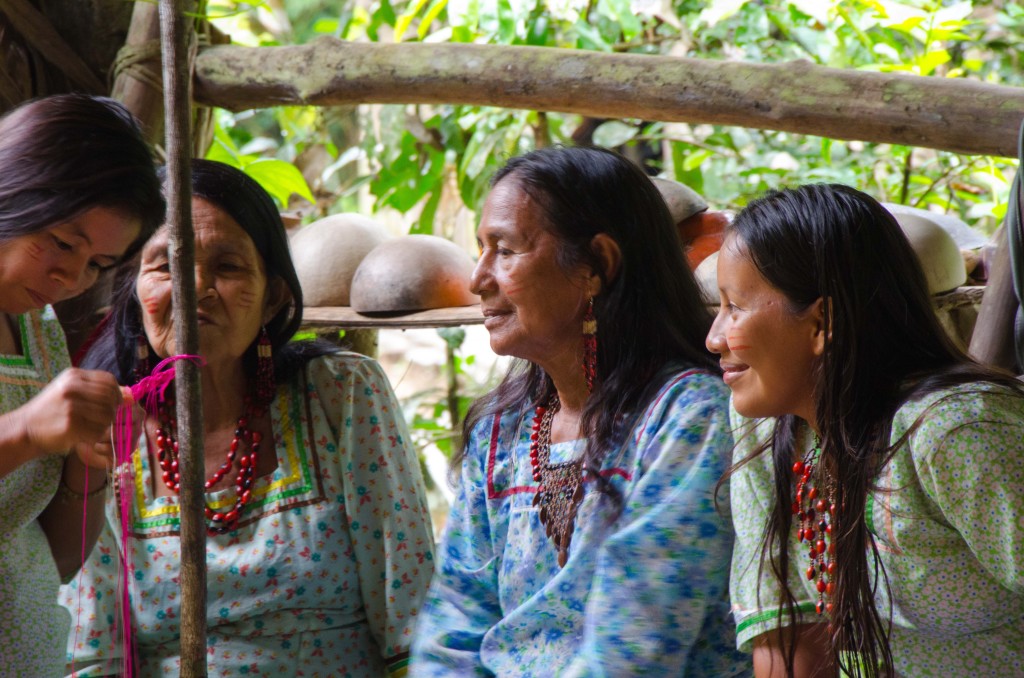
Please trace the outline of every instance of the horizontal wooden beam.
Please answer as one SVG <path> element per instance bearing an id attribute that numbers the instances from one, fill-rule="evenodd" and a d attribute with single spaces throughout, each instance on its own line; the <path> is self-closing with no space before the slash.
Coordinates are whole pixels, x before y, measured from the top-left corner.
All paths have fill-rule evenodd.
<path id="1" fill-rule="evenodd" d="M 1017 131 L 1024 113 L 1024 89 L 969 80 L 826 68 L 803 61 L 767 64 L 628 54 L 611 54 L 568 49 L 457 44 L 397 44 L 351 43 L 325 37 L 302 46 L 260 47 L 217 46 L 202 50 L 197 59 L 194 97 L 198 103 L 234 110 L 284 105 L 347 105 L 365 103 L 416 104 L 466 104 L 573 113 L 596 117 L 708 123 L 940 149 L 962 153 L 1014 157 Z"/>
<path id="2" fill-rule="evenodd" d="M 302 328 L 319 330 L 330 329 L 405 329 L 451 327 L 483 323 L 484 319 L 479 303 L 464 307 L 453 307 L 400 313 L 367 315 L 359 313 L 350 307 L 304 307 Z"/>

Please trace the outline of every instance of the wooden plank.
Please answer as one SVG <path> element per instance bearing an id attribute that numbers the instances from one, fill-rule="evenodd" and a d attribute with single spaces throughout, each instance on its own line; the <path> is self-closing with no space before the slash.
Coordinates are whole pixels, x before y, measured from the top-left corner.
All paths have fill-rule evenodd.
<path id="1" fill-rule="evenodd" d="M 450 327 L 484 323 L 479 304 L 465 307 L 453 307 L 418 311 L 401 314 L 377 314 L 369 315 L 358 313 L 350 307 L 306 307 L 303 311 L 303 327 L 307 329 L 404 329 Z"/>

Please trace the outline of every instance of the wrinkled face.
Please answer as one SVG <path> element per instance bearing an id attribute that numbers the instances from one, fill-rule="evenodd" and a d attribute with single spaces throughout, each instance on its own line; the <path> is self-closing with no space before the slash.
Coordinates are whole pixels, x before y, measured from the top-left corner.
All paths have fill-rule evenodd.
<path id="1" fill-rule="evenodd" d="M 545 218 L 541 209 L 519 186 L 514 176 L 508 176 L 495 186 L 486 200 L 477 234 L 480 257 L 472 276 L 470 290 L 479 295 L 492 349 L 499 355 L 509 355 L 531 361 L 551 372 L 551 366 L 562 366 L 580 361 L 582 353 L 582 320 L 589 296 L 588 283 L 589 270 L 583 267 L 571 272 L 564 271 L 556 261 L 558 238 L 545 228 Z"/>
<path id="2" fill-rule="evenodd" d="M 706 342 L 708 349 L 719 356 L 726 384 L 732 389 L 734 405 L 739 413 L 748 417 L 770 417 L 794 414 L 814 424 L 815 410 L 814 400 L 815 368 L 824 346 L 820 320 L 820 300 L 803 311 L 795 312 L 784 294 L 765 280 L 735 236 L 729 236 L 721 249 L 718 260 L 718 283 L 721 298 L 719 310 Z"/>
<path id="3" fill-rule="evenodd" d="M 256 338 L 263 323 L 270 319 L 277 309 L 270 306 L 265 265 L 249 235 L 230 215 L 202 198 L 192 199 L 192 213 L 195 236 L 195 271 L 200 352 L 210 365 L 239 359 Z M 172 316 L 172 289 L 168 255 L 168 230 L 165 225 L 143 247 L 136 292 L 141 305 L 144 329 L 151 346 L 161 358 L 178 353 L 175 344 L 175 320 Z"/>
<path id="4" fill-rule="evenodd" d="M 95 207 L 66 222 L 0 243 L 0 307 L 0 311 L 14 315 L 73 297 L 83 292 L 96 282 L 101 272 L 115 265 L 140 232 L 139 220 L 124 215 L 122 211 L 106 207 Z"/>

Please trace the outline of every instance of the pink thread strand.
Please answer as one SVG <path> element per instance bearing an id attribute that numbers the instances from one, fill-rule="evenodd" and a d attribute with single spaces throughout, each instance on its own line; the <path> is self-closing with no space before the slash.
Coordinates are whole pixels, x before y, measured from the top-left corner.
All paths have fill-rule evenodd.
<path id="1" fill-rule="evenodd" d="M 164 359 L 152 370 L 151 374 L 130 387 L 125 388 L 125 398 L 118 410 L 115 421 L 114 444 L 114 479 L 122 548 L 119 554 L 120 569 L 117 597 L 120 603 L 119 623 L 121 628 L 121 655 L 123 664 L 121 676 L 132 678 L 138 661 L 131 621 L 131 603 L 134 581 L 130 555 L 134 550 L 132 535 L 132 513 L 133 507 L 134 469 L 132 458 L 135 445 L 134 434 L 133 409 L 136 403 L 141 406 L 146 414 L 155 414 L 159 405 L 166 397 L 166 391 L 175 378 L 175 361 L 190 360 L 201 366 L 206 363 L 200 355 L 176 355 Z M 83 542 L 83 566 L 84 562 L 84 546 Z"/>

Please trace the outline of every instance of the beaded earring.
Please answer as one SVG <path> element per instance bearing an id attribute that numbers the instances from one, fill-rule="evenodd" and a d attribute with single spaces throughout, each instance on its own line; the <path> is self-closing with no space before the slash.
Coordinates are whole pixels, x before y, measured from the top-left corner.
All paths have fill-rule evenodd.
<path id="1" fill-rule="evenodd" d="M 262 326 L 257 345 L 257 365 L 255 383 L 255 394 L 257 402 L 262 406 L 270 405 L 276 391 L 276 385 L 274 375 L 274 368 L 272 356 L 272 345 L 265 326 Z"/>
<path id="2" fill-rule="evenodd" d="M 597 323 L 594 313 L 594 299 L 590 296 L 587 309 L 583 319 L 583 372 L 586 382 L 588 393 L 592 392 L 597 370 Z"/>
<path id="3" fill-rule="evenodd" d="M 145 334 L 142 333 L 137 336 L 136 345 L 135 365 L 133 372 L 134 382 L 138 383 L 144 378 L 150 375 L 151 370 L 149 346 Z"/>

